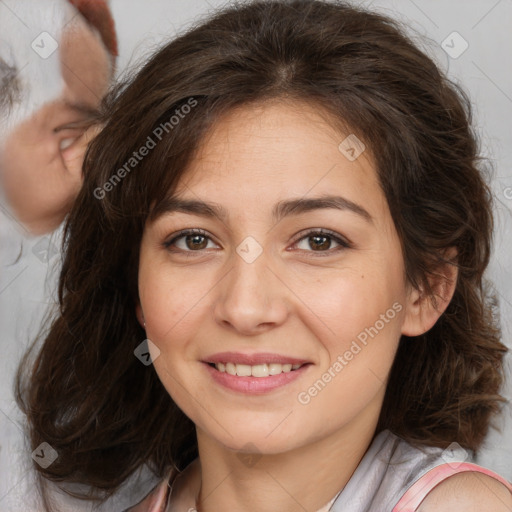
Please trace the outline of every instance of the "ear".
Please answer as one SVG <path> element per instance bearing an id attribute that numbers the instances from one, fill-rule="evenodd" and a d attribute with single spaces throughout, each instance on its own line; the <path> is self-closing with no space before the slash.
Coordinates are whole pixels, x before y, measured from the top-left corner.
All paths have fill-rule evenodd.
<path id="1" fill-rule="evenodd" d="M 434 296 L 434 301 L 422 290 L 411 288 L 406 301 L 406 311 L 402 328 L 402 334 L 412 337 L 424 334 L 432 328 L 448 306 L 453 296 L 456 286 L 458 274 L 458 269 L 454 263 L 457 257 L 457 251 L 455 247 L 451 247 L 443 253 L 443 257 L 453 263 L 443 263 L 439 265 L 434 275 L 429 276 L 428 280 Z"/>
<path id="2" fill-rule="evenodd" d="M 145 329 L 145 322 L 144 315 L 139 301 L 136 306 L 136 316 L 142 328 Z"/>
<path id="3" fill-rule="evenodd" d="M 87 148 L 90 143 L 103 129 L 103 125 L 99 124 L 94 124 L 87 128 L 81 136 L 68 148 L 61 150 L 62 158 L 67 171 L 78 179 L 82 180 L 82 166 Z"/>

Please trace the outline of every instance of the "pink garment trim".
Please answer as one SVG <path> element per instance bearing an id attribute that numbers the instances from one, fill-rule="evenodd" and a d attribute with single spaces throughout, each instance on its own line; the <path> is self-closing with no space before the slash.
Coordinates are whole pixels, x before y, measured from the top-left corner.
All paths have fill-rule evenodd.
<path id="1" fill-rule="evenodd" d="M 455 463 L 446 463 L 433 468 L 421 477 L 413 484 L 408 489 L 394 508 L 392 512 L 415 512 L 430 491 L 440 483 L 449 477 L 456 474 L 464 472 L 477 472 L 485 474 L 494 478 L 506 486 L 512 494 L 512 484 L 495 472 L 472 463 L 462 463 L 455 465 Z"/>

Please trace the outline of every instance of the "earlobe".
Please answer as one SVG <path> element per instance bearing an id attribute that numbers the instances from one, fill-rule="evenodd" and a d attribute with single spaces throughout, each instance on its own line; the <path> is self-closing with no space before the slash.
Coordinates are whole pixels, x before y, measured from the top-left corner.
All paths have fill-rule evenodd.
<path id="1" fill-rule="evenodd" d="M 421 304 L 423 301 L 423 291 L 412 287 L 408 295 L 405 305 L 405 311 L 404 320 L 402 327 L 401 334 L 412 337 L 420 335 L 422 330 L 426 333 L 426 329 L 422 329 L 425 323 L 422 319 L 422 309 Z"/>
<path id="2" fill-rule="evenodd" d="M 428 277 L 429 283 L 433 293 L 433 297 L 429 296 L 423 289 L 411 289 L 406 302 L 404 321 L 402 325 L 402 334 L 412 337 L 424 334 L 432 328 L 447 308 L 455 292 L 458 274 L 458 268 L 454 263 L 457 253 L 456 249 L 453 247 L 445 251 L 443 256 L 452 263 L 442 263 L 433 274 Z"/>

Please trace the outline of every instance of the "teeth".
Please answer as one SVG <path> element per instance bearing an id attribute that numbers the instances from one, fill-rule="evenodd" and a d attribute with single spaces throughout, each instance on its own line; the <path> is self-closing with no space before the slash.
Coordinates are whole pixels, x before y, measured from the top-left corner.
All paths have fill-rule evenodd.
<path id="1" fill-rule="evenodd" d="M 237 364 L 235 365 L 236 369 L 236 375 L 241 376 L 251 376 L 251 366 L 249 365 L 241 364 Z"/>
<path id="2" fill-rule="evenodd" d="M 251 370 L 251 375 L 255 377 L 265 377 L 269 375 L 269 369 L 267 364 L 262 364 L 258 365 L 250 366 Z"/>
<path id="3" fill-rule="evenodd" d="M 302 366 L 299 364 L 278 364 L 276 363 L 252 365 L 228 363 L 216 363 L 215 366 L 218 371 L 227 373 L 231 375 L 243 376 L 264 377 L 275 375 L 282 373 L 288 373 L 293 370 L 296 370 Z"/>
<path id="4" fill-rule="evenodd" d="M 274 363 L 269 365 L 269 375 L 275 375 L 280 374 L 283 370 L 283 365 Z"/>

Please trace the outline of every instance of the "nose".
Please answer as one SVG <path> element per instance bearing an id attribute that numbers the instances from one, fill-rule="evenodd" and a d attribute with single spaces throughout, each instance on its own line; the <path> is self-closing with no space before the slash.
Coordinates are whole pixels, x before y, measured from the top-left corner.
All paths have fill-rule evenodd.
<path id="1" fill-rule="evenodd" d="M 276 327 L 284 323 L 289 314 L 290 304 L 289 290 L 275 272 L 268 265 L 264 253 L 253 262 L 249 263 L 235 253 L 233 257 L 234 263 L 231 269 L 218 285 L 213 311 L 216 322 L 222 326 L 247 336 L 256 335 Z"/>

